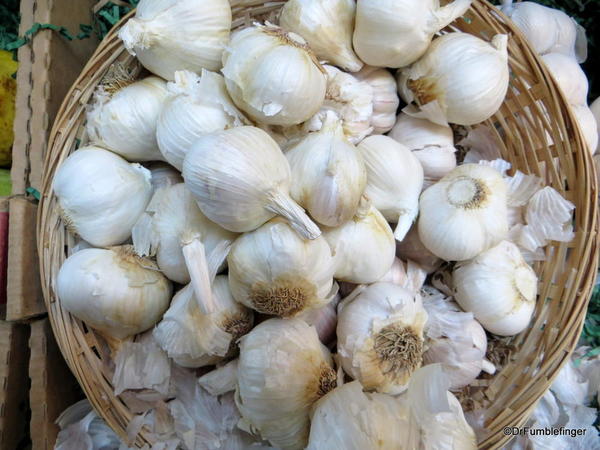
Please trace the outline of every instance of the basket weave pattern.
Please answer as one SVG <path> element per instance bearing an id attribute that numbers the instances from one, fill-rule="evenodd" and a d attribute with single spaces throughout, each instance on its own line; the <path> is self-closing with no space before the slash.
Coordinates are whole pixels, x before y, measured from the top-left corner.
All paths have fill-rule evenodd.
<path id="1" fill-rule="evenodd" d="M 596 274 L 598 257 L 597 222 L 597 187 L 591 156 L 585 149 L 582 136 L 560 90 L 522 35 L 503 14 L 483 0 L 476 0 L 466 16 L 452 24 L 452 29 L 467 32 L 487 40 L 497 33 L 509 33 L 509 62 L 511 69 L 511 87 L 503 106 L 488 122 L 501 141 L 503 158 L 512 163 L 513 169 L 543 177 L 547 183 L 576 205 L 575 216 L 576 239 L 569 243 L 552 243 L 546 248 L 547 260 L 534 266 L 539 278 L 539 297 L 533 319 L 528 329 L 510 341 L 511 351 L 503 368 L 493 378 L 478 380 L 470 390 L 470 403 L 487 408 L 485 422 L 488 432 L 480 441 L 480 448 L 499 448 L 509 439 L 501 431 L 506 426 L 521 426 L 569 356 L 577 342 L 583 323 L 588 299 Z M 110 380 L 109 351 L 103 340 L 92 330 L 63 310 L 53 288 L 56 275 L 74 242 L 59 217 L 56 200 L 51 187 L 54 173 L 67 156 L 86 140 L 84 129 L 85 109 L 94 92 L 113 63 L 118 62 L 132 69 L 138 64 L 125 50 L 116 33 L 127 17 L 103 41 L 71 89 L 61 107 L 52 131 L 46 157 L 38 224 L 38 241 L 44 297 L 56 338 L 64 356 L 92 404 L 108 425 L 124 438 L 133 414 L 114 393 Z M 285 3 L 253 0 L 232 0 L 234 29 L 268 17 Z M 151 443 L 142 431 L 133 444 L 140 447 Z"/>

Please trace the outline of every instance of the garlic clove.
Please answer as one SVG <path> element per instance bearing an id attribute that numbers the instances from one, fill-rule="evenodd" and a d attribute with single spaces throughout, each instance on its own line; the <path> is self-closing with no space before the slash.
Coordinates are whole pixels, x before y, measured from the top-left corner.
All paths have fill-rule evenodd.
<path id="1" fill-rule="evenodd" d="M 113 338 L 123 339 L 146 330 L 156 323 L 168 307 L 172 291 L 171 283 L 160 273 L 152 261 L 136 256 L 131 246 L 122 246 L 109 249 L 84 249 L 67 258 L 61 267 L 56 280 L 55 290 L 63 308 L 92 327 Z"/>
<path id="2" fill-rule="evenodd" d="M 195 197 L 202 212 L 211 220 L 228 230 L 236 232 L 242 232 L 254 230 L 275 216 L 280 215 L 286 218 L 292 227 L 305 238 L 314 239 L 320 235 L 320 230 L 308 217 L 300 206 L 288 196 L 291 179 L 289 164 L 276 143 L 263 131 L 254 127 L 237 127 L 231 129 L 202 136 L 196 142 L 185 157 L 183 169 L 183 176 L 186 185 Z"/>
<path id="3" fill-rule="evenodd" d="M 322 237 L 311 240 L 302 240 L 283 219 L 273 219 L 255 231 L 247 233 L 236 240 L 228 256 L 229 280 L 233 296 L 238 302 L 261 313 L 286 317 L 291 317 L 307 310 L 323 307 L 333 299 L 331 293 L 333 286 L 334 261 L 327 241 Z"/>
<path id="4" fill-rule="evenodd" d="M 53 182 L 53 191 L 57 197 L 60 214 L 68 230 L 95 246 L 101 247 L 121 244 L 131 236 L 132 228 L 145 209 L 152 195 L 151 176 L 150 172 L 139 164 L 131 164 L 112 152 L 93 146 L 88 146 L 79 149 L 70 155 L 57 170 Z"/>
<path id="5" fill-rule="evenodd" d="M 489 167 L 472 164 L 464 164 L 455 169 L 435 184 L 424 191 L 420 198 L 420 214 L 418 224 L 419 237 L 424 246 L 435 255 L 447 261 L 460 261 L 469 259 L 497 244 L 508 236 L 507 191 L 506 183 L 499 172 Z"/>
<path id="6" fill-rule="evenodd" d="M 285 3 L 281 11 L 280 20 L 281 27 L 304 37 L 319 59 L 328 61 L 350 72 L 358 72 L 363 65 L 354 52 L 352 45 L 352 36 L 354 29 L 354 21 L 356 6 L 354 0 L 292 0 Z"/>
<path id="7" fill-rule="evenodd" d="M 517 247 L 508 241 L 503 241 L 494 247 L 482 253 L 472 260 L 461 264 L 454 269 L 453 278 L 457 301 L 465 311 L 473 312 L 474 317 L 490 332 L 503 336 L 510 336 L 520 333 L 528 326 L 535 308 L 538 278 L 532 268 L 526 263 Z"/>
<path id="8" fill-rule="evenodd" d="M 358 80 L 366 82 L 371 86 L 373 94 L 373 101 L 371 123 L 373 129 L 372 134 L 383 134 L 388 132 L 394 126 L 396 114 L 400 101 L 397 92 L 397 86 L 395 78 L 388 70 L 380 68 L 368 66 L 364 66 L 359 72 L 353 74 Z"/>
<path id="9" fill-rule="evenodd" d="M 365 194 L 381 212 L 388 221 L 397 223 L 394 235 L 397 240 L 401 241 L 409 230 L 418 213 L 418 200 L 423 182 L 423 169 L 417 158 L 405 147 L 387 136 L 378 136 L 367 137 L 358 147 L 365 161 L 368 181 Z"/>
<path id="10" fill-rule="evenodd" d="M 137 57 L 143 66 L 152 72 L 168 80 L 173 80 L 175 71 L 186 70 L 197 72 L 206 69 L 215 71 L 221 68 L 221 56 L 229 38 L 232 19 L 231 8 L 227 0 L 187 0 L 169 1 L 141 0 L 137 6 L 135 16 L 129 19 L 121 29 L 118 34 L 128 52 Z"/>

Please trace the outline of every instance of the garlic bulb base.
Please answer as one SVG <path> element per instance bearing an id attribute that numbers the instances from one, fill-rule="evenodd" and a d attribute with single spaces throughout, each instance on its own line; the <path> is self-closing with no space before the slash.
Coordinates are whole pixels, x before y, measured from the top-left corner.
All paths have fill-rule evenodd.
<path id="1" fill-rule="evenodd" d="M 284 280 L 274 280 L 269 283 L 255 283 L 252 287 L 249 296 L 249 300 L 255 310 L 263 314 L 274 315 L 282 317 L 292 317 L 305 309 L 308 305 L 309 299 L 315 295 L 315 289 L 313 284 L 299 278 L 292 281 Z"/>
<path id="2" fill-rule="evenodd" d="M 279 191 L 270 192 L 269 198 L 269 202 L 266 206 L 266 209 L 287 219 L 291 227 L 304 238 L 311 240 L 318 238 L 321 234 L 321 230 L 306 214 L 303 208 L 301 207 L 288 196 Z"/>

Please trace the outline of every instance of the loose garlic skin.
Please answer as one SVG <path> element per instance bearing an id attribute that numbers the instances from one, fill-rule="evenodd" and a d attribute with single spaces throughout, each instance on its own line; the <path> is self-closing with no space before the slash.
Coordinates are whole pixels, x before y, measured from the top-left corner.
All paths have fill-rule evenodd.
<path id="1" fill-rule="evenodd" d="M 138 164 L 131 164 L 112 152 L 93 146 L 87 146 L 77 150 L 68 157 L 57 170 L 53 182 L 53 189 L 58 201 L 59 212 L 69 230 L 94 246 L 102 247 L 121 244 L 131 236 L 132 229 L 149 202 L 152 194 L 151 172 Z"/>
<path id="2" fill-rule="evenodd" d="M 433 273 L 442 264 L 442 260 L 427 249 L 420 240 L 417 226 L 415 223 L 411 228 L 403 240 L 399 242 L 396 240 L 396 253 L 398 257 L 404 260 L 412 260 L 418 264 L 428 273 Z"/>
<path id="3" fill-rule="evenodd" d="M 529 325 L 535 307 L 537 292 L 537 276 L 531 267 L 526 263 L 517 247 L 509 241 L 502 241 L 496 246 L 482 253 L 475 258 L 456 267 L 453 273 L 453 281 L 456 292 L 455 299 L 465 311 L 470 311 L 486 330 L 501 336 L 512 336 L 521 332 Z"/>
<path id="4" fill-rule="evenodd" d="M 423 329 L 427 319 L 427 314 L 418 296 L 406 289 L 391 283 L 375 283 L 365 288 L 355 297 L 342 304 L 339 309 L 337 330 L 338 342 L 338 353 L 345 372 L 362 383 L 365 389 L 395 395 L 403 392 L 407 387 L 412 374 L 421 366 L 423 347 Z"/>
<path id="5" fill-rule="evenodd" d="M 501 174 L 491 167 L 474 164 L 464 164 L 455 169 L 435 184 L 424 191 L 420 198 L 418 227 L 419 237 L 424 246 L 433 254 L 447 261 L 463 261 L 474 257 L 497 244 L 508 236 L 507 186 Z"/>
<path id="6" fill-rule="evenodd" d="M 314 239 L 320 235 L 320 230 L 308 217 L 302 208 L 293 201 L 289 195 L 289 187 L 291 183 L 291 174 L 289 164 L 278 146 L 268 134 L 258 128 L 245 126 L 234 128 L 200 137 L 186 155 L 183 168 L 183 177 L 188 188 L 194 195 L 202 212 L 211 220 L 228 230 L 236 232 L 247 232 L 255 229 L 277 215 L 286 217 L 293 228 L 305 238 Z"/>
<path id="7" fill-rule="evenodd" d="M 232 18 L 231 8 L 227 0 L 141 0 L 137 6 L 135 16 L 129 19 L 118 33 L 129 53 L 137 57 L 141 64 L 149 70 L 167 80 L 173 80 L 176 70 L 188 70 L 199 73 L 203 69 L 215 71 L 222 67 L 221 60 L 223 51 L 229 40 Z"/>
<path id="8" fill-rule="evenodd" d="M 133 83 L 111 94 L 103 90 L 97 92 L 93 103 L 86 116 L 87 121 L 86 128 L 91 142 L 116 153 L 129 161 L 146 161 L 163 160 L 156 138 L 157 125 L 159 116 L 167 98 L 167 85 L 165 81 L 155 76 L 151 76 Z"/>
<path id="9" fill-rule="evenodd" d="M 113 338 L 121 339 L 143 332 L 158 322 L 169 305 L 172 289 L 171 284 L 159 271 L 153 262 L 135 255 L 130 245 L 108 249 L 84 249 L 70 256 L 62 265 L 56 280 L 56 293 L 63 308 L 92 327 Z"/>
<path id="10" fill-rule="evenodd" d="M 322 237 L 311 240 L 303 240 L 283 219 L 273 219 L 255 231 L 247 233 L 236 240 L 228 256 L 229 280 L 233 297 L 239 302 L 263 314 L 291 317 L 308 310 L 323 307 L 332 300 L 334 261 L 326 240 Z"/>
<path id="11" fill-rule="evenodd" d="M 282 28 L 304 37 L 310 47 L 319 59 L 327 61 L 349 72 L 358 72 L 364 64 L 358 58 L 352 47 L 352 39 L 356 6 L 354 0 L 291 0 L 285 3 L 281 11 L 279 22 Z"/>
<path id="12" fill-rule="evenodd" d="M 336 386 L 336 374 L 329 351 L 320 343 L 315 329 L 299 319 L 269 319 L 256 327 L 248 334 L 241 339 L 238 369 L 238 387 L 236 391 L 236 403 L 244 420 L 265 439 L 277 448 L 294 450 L 303 448 L 307 445 L 310 426 L 309 414 L 311 406 L 320 398 Z"/>
<path id="13" fill-rule="evenodd" d="M 326 74 L 303 38 L 295 33 L 288 33 L 278 27 L 270 25 L 257 25 L 235 32 L 223 54 L 223 73 L 228 91 L 234 102 L 238 107 L 254 120 L 263 124 L 287 126 L 296 125 L 306 121 L 318 111 L 324 101 L 326 89 Z"/>
<path id="14" fill-rule="evenodd" d="M 373 95 L 371 125 L 373 129 L 372 134 L 383 134 L 388 132 L 394 125 L 396 118 L 396 114 L 400 101 L 397 92 L 397 85 L 394 76 L 386 69 L 369 66 L 365 66 L 353 76 L 359 80 L 365 82 L 371 86 Z"/>
<path id="15" fill-rule="evenodd" d="M 499 34 L 493 37 L 490 43 L 467 33 L 452 32 L 435 39 L 422 58 L 409 67 L 398 72 L 398 87 L 401 98 L 410 105 L 403 110 L 416 117 L 428 119 L 442 126 L 451 123 L 468 126 L 480 123 L 491 117 L 500 107 L 507 93 L 509 82 L 509 73 L 507 48 L 508 36 Z M 410 102 L 415 102 L 418 109 L 413 106 Z"/>
<path id="16" fill-rule="evenodd" d="M 456 0 L 441 8 L 438 0 L 380 0 L 375 2 L 368 0 L 357 0 L 357 6 L 355 28 L 353 39 L 354 48 L 360 59 L 371 66 L 396 68 L 404 67 L 412 63 L 424 54 L 430 44 L 434 34 L 465 13 L 470 6 L 472 0 Z"/>
<path id="17" fill-rule="evenodd" d="M 364 193 L 389 222 L 397 223 L 394 235 L 397 240 L 401 241 L 407 233 L 418 214 L 419 196 L 421 192 L 424 178 L 423 169 L 419 161 L 408 149 L 391 138 L 386 136 L 377 135 L 368 137 L 359 144 L 358 149 L 363 157 L 367 170 L 367 186 Z"/>
<path id="18" fill-rule="evenodd" d="M 287 151 L 285 155 L 290 165 L 292 175 L 291 196 L 301 206 L 320 224 L 331 227 L 336 227 L 350 220 L 355 214 L 367 183 L 367 174 L 363 158 L 357 148 L 345 138 L 341 122 L 329 116 L 322 129 L 315 133 L 310 133 L 297 144 Z"/>

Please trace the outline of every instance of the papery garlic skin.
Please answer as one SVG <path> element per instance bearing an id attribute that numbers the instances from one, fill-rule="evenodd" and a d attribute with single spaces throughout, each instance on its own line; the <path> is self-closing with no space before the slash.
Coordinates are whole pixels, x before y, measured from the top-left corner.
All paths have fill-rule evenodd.
<path id="1" fill-rule="evenodd" d="M 96 93 L 94 102 L 88 111 L 86 129 L 92 143 L 113 151 L 129 161 L 144 161 L 163 160 L 156 139 L 156 131 L 158 118 L 167 97 L 166 82 L 158 77 L 152 76 L 132 83 L 112 94 L 102 89 Z"/>
<path id="2" fill-rule="evenodd" d="M 216 312 L 209 314 L 202 313 L 194 296 L 194 292 L 191 285 L 186 286 L 176 294 L 169 308 L 161 321 L 154 330 L 153 334 L 159 344 L 176 363 L 183 367 L 194 368 L 214 364 L 229 356 L 235 355 L 237 348 L 237 340 L 251 330 L 253 325 L 253 315 L 251 311 L 235 301 L 232 296 L 229 287 L 227 277 L 223 275 L 216 277 L 212 285 L 213 298 L 216 305 Z"/>
<path id="3" fill-rule="evenodd" d="M 120 244 L 129 238 L 134 225 L 150 200 L 152 194 L 151 177 L 150 171 L 138 164 L 131 164 L 112 152 L 93 146 L 87 146 L 77 150 L 68 157 L 57 170 L 53 182 L 53 191 L 57 197 L 60 214 L 68 229 L 94 246 L 102 247 Z"/>
<path id="4" fill-rule="evenodd" d="M 235 391 L 237 385 L 238 359 L 234 359 L 222 365 L 217 367 L 213 370 L 201 376 L 198 380 L 198 384 L 212 395 L 221 395 L 230 392 Z"/>
<path id="5" fill-rule="evenodd" d="M 159 189 L 163 187 L 168 187 L 183 182 L 180 172 L 168 164 L 163 162 L 156 162 L 145 165 L 151 173 L 151 181 L 153 192 L 154 194 Z"/>
<path id="6" fill-rule="evenodd" d="M 542 56 L 542 59 L 566 97 L 567 102 L 572 105 L 586 105 L 589 86 L 587 77 L 577 62 L 573 58 L 560 53 L 549 53 Z"/>
<path id="7" fill-rule="evenodd" d="M 326 305 L 318 309 L 309 310 L 299 316 L 303 320 L 309 325 L 314 326 L 321 342 L 325 344 L 329 344 L 335 339 L 335 335 L 337 323 L 337 305 L 342 297 L 338 294 L 333 300 Z"/>
<path id="8" fill-rule="evenodd" d="M 247 233 L 236 240 L 228 256 L 229 280 L 233 297 L 239 302 L 261 313 L 286 317 L 294 316 L 306 310 L 322 307 L 332 300 L 334 261 L 327 241 L 322 236 L 312 240 L 303 240 L 283 219 L 273 219 L 255 231 Z"/>
<path id="9" fill-rule="evenodd" d="M 420 240 L 417 226 L 415 223 L 411 228 L 403 240 L 399 242 L 396 242 L 396 253 L 399 258 L 406 260 L 411 260 L 417 263 L 428 273 L 432 273 L 442 264 L 442 260 L 427 249 Z"/>
<path id="10" fill-rule="evenodd" d="M 61 267 L 56 280 L 55 290 L 63 308 L 92 327 L 114 338 L 123 339 L 146 330 L 157 322 L 167 308 L 171 299 L 171 284 L 158 270 L 152 261 L 136 256 L 128 245 L 109 249 L 84 249 L 67 258 Z"/>
<path id="11" fill-rule="evenodd" d="M 352 47 L 352 39 L 356 6 L 354 0 L 290 0 L 283 5 L 279 21 L 281 27 L 288 31 L 293 32 L 303 37 L 319 59 L 328 61 L 349 72 L 358 72 L 364 64 L 358 58 Z"/>
<path id="12" fill-rule="evenodd" d="M 599 144 L 597 123 L 593 113 L 586 104 L 578 106 L 574 106 L 573 110 L 575 117 L 584 137 L 584 142 L 588 150 L 593 155 L 596 151 Z"/>
<path id="13" fill-rule="evenodd" d="M 338 352 L 344 370 L 355 379 L 359 380 L 366 389 L 394 395 L 402 392 L 406 389 L 411 376 L 421 365 L 423 348 L 423 328 L 427 320 L 427 314 L 423 307 L 419 296 L 402 287 L 389 283 L 375 283 L 362 290 L 356 297 L 341 305 L 339 310 L 337 331 L 338 341 Z"/>
<path id="14" fill-rule="evenodd" d="M 296 145 L 287 151 L 285 155 L 290 165 L 292 176 L 290 192 L 293 199 L 306 209 L 315 220 L 321 224 L 332 227 L 338 226 L 351 219 L 355 214 L 367 183 L 367 173 L 363 159 L 356 147 L 346 140 L 341 124 L 337 119 L 329 117 L 322 129 L 318 132 L 309 134 Z"/>
<path id="15" fill-rule="evenodd" d="M 415 61 L 424 54 L 430 44 L 434 34 L 465 13 L 470 6 L 472 0 L 456 0 L 444 7 L 440 7 L 438 0 L 380 0 L 376 2 L 365 0 L 358 0 L 357 5 L 355 29 L 353 39 L 354 48 L 361 60 L 372 66 L 398 68 L 407 66 Z"/>
<path id="16" fill-rule="evenodd" d="M 174 77 L 175 81 L 167 85 L 168 95 L 158 121 L 156 132 L 157 142 L 164 159 L 179 170 L 182 170 L 183 161 L 186 153 L 198 137 L 209 133 L 243 125 L 247 121 L 237 109 L 229 97 L 225 85 L 224 79 L 221 75 L 203 69 L 201 77 L 190 71 L 176 71 Z"/>
<path id="17" fill-rule="evenodd" d="M 474 257 L 505 239 L 508 234 L 507 187 L 502 175 L 491 167 L 472 164 L 466 164 L 458 167 L 435 184 L 424 191 L 420 198 L 418 227 L 419 237 L 424 246 L 435 255 L 447 261 L 463 261 Z"/>
<path id="18" fill-rule="evenodd" d="M 203 69 L 215 71 L 220 69 L 222 53 L 229 39 L 232 18 L 231 9 L 228 0 L 141 0 L 137 5 L 135 17 L 129 19 L 118 33 L 129 53 L 137 57 L 143 66 L 152 72 L 168 80 L 173 80 L 174 73 L 179 70 L 189 70 L 193 72 L 199 72 Z"/>
<path id="19" fill-rule="evenodd" d="M 393 126 L 395 122 L 396 112 L 400 102 L 397 92 L 397 85 L 394 76 L 386 69 L 369 66 L 365 66 L 358 72 L 353 74 L 358 80 L 366 82 L 371 86 L 373 94 L 371 125 L 373 129 L 372 134 L 383 134 L 388 132 Z"/>
<path id="20" fill-rule="evenodd" d="M 489 119 L 501 106 L 507 93 L 509 82 L 509 73 L 507 48 L 508 36 L 500 34 L 493 37 L 490 43 L 467 33 L 452 32 L 435 39 L 422 58 L 409 67 L 400 71 L 398 77 L 398 87 L 400 95 L 406 103 L 415 102 L 419 109 L 410 104 L 404 111 L 419 118 L 426 118 L 440 125 L 451 123 L 463 125 L 474 125 Z"/>
<path id="21" fill-rule="evenodd" d="M 366 195 L 387 220 L 397 224 L 394 235 L 397 240 L 401 241 L 409 230 L 418 213 L 419 196 L 422 188 L 424 176 L 422 166 L 416 157 L 405 147 L 388 136 L 369 136 L 359 144 L 358 148 L 364 159 L 367 170 L 367 186 L 365 190 Z"/>
<path id="22" fill-rule="evenodd" d="M 309 411 L 312 404 L 336 386 L 336 376 L 329 351 L 320 343 L 315 329 L 299 319 L 271 319 L 262 323 L 241 339 L 238 372 L 238 388 L 236 392 L 236 402 L 244 420 L 259 432 L 261 436 L 277 448 L 288 449 L 303 449 L 307 444 L 310 426 Z"/>
<path id="23" fill-rule="evenodd" d="M 270 25 L 256 25 L 241 30 L 234 33 L 228 46 L 223 55 L 223 73 L 229 93 L 236 105 L 256 121 L 264 124 L 288 126 L 299 124 L 307 120 L 318 111 L 325 97 L 326 85 L 326 76 L 324 70 L 317 61 L 304 39 L 295 33 L 288 33 L 278 27 Z"/>
<path id="24" fill-rule="evenodd" d="M 490 332 L 503 336 L 510 336 L 520 333 L 528 326 L 535 308 L 538 278 L 532 268 L 526 263 L 517 247 L 509 241 L 502 241 L 496 246 L 482 253 L 472 260 L 456 267 L 453 273 L 453 280 L 456 293 L 456 300 L 464 310 L 472 312 L 477 320 Z"/>
<path id="25" fill-rule="evenodd" d="M 391 228 L 381 213 L 375 208 L 365 203 L 359 209 L 355 217 L 338 227 L 329 229 L 324 228 L 323 236 L 329 244 L 334 257 L 335 267 L 334 277 L 338 280 L 354 283 L 373 283 L 383 277 L 393 264 L 395 252 L 395 240 Z"/>
<path id="26" fill-rule="evenodd" d="M 313 239 L 320 235 L 320 230 L 288 195 L 291 177 L 289 164 L 276 143 L 266 132 L 254 127 L 238 127 L 200 137 L 188 152 L 184 161 L 183 175 L 186 185 L 194 195 L 202 212 L 211 220 L 228 230 L 236 232 L 244 232 L 253 230 L 277 215 L 282 215 L 290 221 L 291 226 L 306 238 Z"/>

